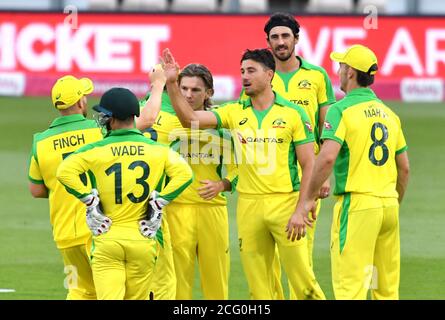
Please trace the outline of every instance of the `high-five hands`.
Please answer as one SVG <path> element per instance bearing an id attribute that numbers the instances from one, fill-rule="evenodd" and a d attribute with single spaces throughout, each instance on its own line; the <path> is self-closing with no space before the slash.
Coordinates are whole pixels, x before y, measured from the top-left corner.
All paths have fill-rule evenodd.
<path id="1" fill-rule="evenodd" d="M 156 84 L 163 85 L 161 86 L 165 85 L 166 81 L 166 78 L 162 64 L 156 64 L 152 70 L 149 74 L 149 77 L 150 83 L 152 86 Z"/>
<path id="2" fill-rule="evenodd" d="M 180 69 L 172 54 L 168 48 L 167 48 L 163 50 L 162 57 L 162 65 L 166 79 L 166 81 L 171 83 L 177 81 Z"/>

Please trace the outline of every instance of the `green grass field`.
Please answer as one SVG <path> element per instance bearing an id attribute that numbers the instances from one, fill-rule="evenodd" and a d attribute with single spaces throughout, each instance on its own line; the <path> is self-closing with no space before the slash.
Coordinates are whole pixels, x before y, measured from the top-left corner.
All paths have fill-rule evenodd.
<path id="1" fill-rule="evenodd" d="M 0 143 L 0 175 L 1 179 L 0 192 L 0 289 L 15 289 L 15 293 L 0 293 L 0 299 L 64 299 L 66 294 L 63 284 L 64 276 L 61 258 L 52 239 L 47 200 L 32 198 L 28 191 L 27 169 L 29 152 L 34 132 L 45 130 L 57 113 L 52 107 L 49 98 L 10 98 L 0 97 L 0 108 L 2 115 L 0 122 L 3 133 Z M 445 143 L 440 139 L 444 131 L 445 117 L 445 104 L 403 104 L 390 102 L 389 104 L 401 117 L 408 145 L 411 164 L 411 177 L 409 187 L 400 213 L 401 229 L 401 278 L 400 293 L 402 299 L 445 299 L 445 249 L 445 214 Z M 315 271 L 321 286 L 329 299 L 333 299 L 330 273 L 329 238 L 333 199 L 325 201 L 319 218 L 314 255 Z M 248 299 L 249 295 L 239 257 L 234 205 L 234 197 L 230 203 L 231 269 L 229 290 L 231 299 Z M 197 300 L 201 298 L 198 280 L 195 290 Z M 96 101 L 91 98 L 90 106 Z"/>

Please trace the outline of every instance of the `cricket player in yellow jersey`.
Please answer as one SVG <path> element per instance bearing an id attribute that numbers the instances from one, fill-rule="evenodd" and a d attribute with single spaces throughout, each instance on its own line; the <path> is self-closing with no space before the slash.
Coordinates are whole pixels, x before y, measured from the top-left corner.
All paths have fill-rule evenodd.
<path id="1" fill-rule="evenodd" d="M 319 148 L 319 139 L 326 112 L 330 104 L 335 103 L 335 98 L 331 82 L 326 72 L 322 67 L 311 64 L 299 56 L 295 56 L 295 46 L 298 45 L 300 25 L 290 13 L 274 13 L 265 24 L 264 31 L 266 34 L 267 43 L 274 57 L 276 65 L 276 69 L 272 84 L 273 90 L 292 102 L 301 106 L 304 108 L 314 129 L 315 142 L 315 154 L 318 154 Z M 315 221 L 312 228 L 308 229 L 307 236 L 309 259 L 311 266 L 313 265 L 312 257 L 316 226 Z M 330 192 L 329 177 L 321 188 L 319 197 L 322 199 L 328 197 Z M 321 202 L 319 201 L 317 206 L 316 215 L 320 212 Z M 280 276 L 280 269 L 278 264 L 276 272 Z M 296 297 L 291 290 L 291 298 Z M 278 287 L 277 292 L 281 291 Z"/>
<path id="2" fill-rule="evenodd" d="M 184 129 L 171 105 L 169 97 L 165 94 L 162 98 L 161 112 L 151 131 L 152 138 L 167 144 L 171 144 L 191 166 L 194 173 L 194 182 L 177 198 L 169 206 L 166 211 L 166 218 L 169 222 L 177 282 L 176 299 L 192 299 L 195 269 L 195 261 L 198 257 L 201 285 L 205 299 L 228 299 L 229 253 L 229 233 L 228 216 L 225 197 L 221 192 L 234 190 L 236 183 L 236 166 L 231 155 L 231 142 L 230 138 L 224 143 L 219 137 L 223 135 L 214 130 L 194 130 Z M 213 91 L 213 78 L 210 72 L 205 66 L 198 64 L 190 64 L 185 67 L 178 76 L 179 87 L 184 98 L 194 110 L 206 110 L 210 108 Z M 224 180 L 221 176 L 221 169 L 224 161 L 230 174 Z M 225 154 L 222 148 L 224 144 L 228 147 Z M 223 154 L 230 160 L 223 161 Z"/>
<path id="3" fill-rule="evenodd" d="M 162 208 L 175 198 L 191 183 L 192 171 L 185 161 L 175 152 L 143 136 L 141 132 L 134 128 L 134 117 L 139 115 L 139 103 L 135 95 L 125 88 L 112 88 L 103 95 L 98 106 L 92 108 L 99 113 L 99 123 L 109 131 L 102 141 L 85 146 L 67 158 L 59 167 L 57 177 L 69 191 L 87 205 L 87 222 L 94 235 L 91 250 L 91 261 L 94 281 L 98 299 L 148 299 L 150 279 L 156 260 L 158 244 L 154 239 L 162 219 Z M 97 191 L 81 184 L 76 177 L 87 171 Z M 171 178 L 160 194 L 155 189 L 161 185 L 165 176 Z M 152 213 L 146 217 L 147 211 Z"/>
<path id="4" fill-rule="evenodd" d="M 63 258 L 65 268 L 65 272 L 72 281 L 68 281 L 68 292 L 67 299 L 96 299 L 96 295 L 89 261 L 86 249 L 86 245 L 91 234 L 86 224 L 84 205 L 71 196 L 56 179 L 56 170 L 63 159 L 83 145 L 97 141 L 102 139 L 102 135 L 94 120 L 87 120 L 87 100 L 86 95 L 93 91 L 93 83 L 87 78 L 78 79 L 72 76 L 65 76 L 57 80 L 52 89 L 52 100 L 55 108 L 60 112 L 61 116 L 55 119 L 47 130 L 34 135 L 29 167 L 29 188 L 32 195 L 37 198 L 49 198 L 50 218 L 55 242 Z M 78 179 L 81 184 L 90 185 L 86 176 L 82 175 Z"/>
<path id="5" fill-rule="evenodd" d="M 326 112 L 330 104 L 335 103 L 335 98 L 331 82 L 326 72 L 322 67 L 311 64 L 299 56 L 295 56 L 295 46 L 298 45 L 300 25 L 290 13 L 274 13 L 265 24 L 264 31 L 266 34 L 267 43 L 271 50 L 276 64 L 276 69 L 272 84 L 273 90 L 290 101 L 303 107 L 307 114 L 314 129 L 314 134 L 316 142 L 315 147 L 315 154 L 318 154 L 319 146 L 319 139 Z M 308 231 L 308 241 L 310 260 L 312 266 L 312 257 L 315 229 L 315 223 L 313 228 Z M 320 198 L 325 198 L 329 195 L 330 189 L 329 179 L 320 190 Z M 317 215 L 320 210 L 320 205 L 317 206 Z M 244 94 L 241 98 L 248 98 Z"/>
<path id="6" fill-rule="evenodd" d="M 169 116 L 169 112 L 165 111 L 168 95 L 164 93 L 165 79 L 162 66 L 158 64 L 155 66 L 153 74 L 157 75 L 155 79 L 151 79 L 151 91 L 145 98 L 140 101 L 141 110 L 140 115 L 136 120 L 136 127 L 143 131 L 144 135 L 160 143 L 167 145 L 169 131 L 159 130 L 159 133 L 152 127 L 158 125 L 161 119 Z M 171 243 L 171 239 L 167 219 L 163 219 L 161 228 L 158 233 L 159 239 L 162 243 L 155 268 L 154 272 L 155 276 L 151 278 L 150 287 L 150 300 L 174 300 L 176 297 L 176 278 Z M 169 122 L 164 123 L 163 129 L 167 129 L 165 125 Z M 169 108 L 173 110 L 170 104 Z"/>
<path id="7" fill-rule="evenodd" d="M 314 139 L 309 119 L 302 108 L 288 101 L 272 91 L 271 83 L 275 68 L 273 57 L 268 49 L 246 50 L 241 59 L 241 74 L 244 90 L 250 99 L 226 104 L 211 111 L 194 111 L 182 98 L 181 93 L 176 81 L 177 75 L 176 63 L 168 48 L 163 53 L 164 67 L 167 77 L 167 89 L 173 106 L 184 127 L 190 127 L 194 122 L 202 128 L 229 128 L 234 138 L 238 169 L 238 182 L 237 187 L 238 195 L 237 220 L 241 258 L 252 298 L 269 300 L 275 297 L 273 285 L 274 280 L 272 267 L 276 243 L 279 250 L 281 262 L 298 299 L 325 299 L 324 295 L 309 264 L 306 242 L 292 242 L 287 239 L 285 230 L 296 208 L 300 186 L 302 194 L 306 190 L 314 160 L 313 143 Z M 301 164 L 303 175 L 299 176 L 297 168 L 297 157 Z"/>
<path id="8" fill-rule="evenodd" d="M 344 98 L 331 106 L 327 114 L 322 135 L 324 142 L 315 164 L 308 192 L 299 204 L 297 216 L 297 238 L 304 236 L 306 225 L 311 225 L 312 221 L 307 214 L 307 209 L 313 206 L 321 184 L 329 175 L 333 167 L 336 180 L 334 193 L 337 197 L 331 232 L 331 264 L 334 293 L 337 299 L 366 299 L 369 288 L 373 299 L 399 299 L 400 270 L 399 207 L 405 193 L 409 175 L 409 164 L 406 144 L 399 117 L 380 100 L 369 87 L 373 82 L 378 68 L 376 56 L 370 49 L 361 45 L 353 45 L 344 53 L 332 52 L 330 58 L 340 63 L 338 72 L 342 91 L 347 94 Z"/>

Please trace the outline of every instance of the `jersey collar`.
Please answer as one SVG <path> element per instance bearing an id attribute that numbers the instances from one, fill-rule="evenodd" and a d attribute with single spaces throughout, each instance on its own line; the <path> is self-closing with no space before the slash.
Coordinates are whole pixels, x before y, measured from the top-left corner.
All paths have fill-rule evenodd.
<path id="1" fill-rule="evenodd" d="M 299 56 L 296 56 L 296 57 L 300 62 L 300 68 L 303 68 L 308 70 L 311 69 L 309 63 L 305 60 Z"/>
<path id="2" fill-rule="evenodd" d="M 135 129 L 120 129 L 109 131 L 106 135 L 106 137 L 115 136 L 131 135 L 135 134 L 140 135 L 142 135 L 141 131 L 137 129 L 133 128 Z"/>
<path id="3" fill-rule="evenodd" d="M 350 90 L 346 96 L 370 96 L 376 98 L 376 96 L 372 89 L 371 89 L 367 87 L 359 87 L 361 88 L 357 88 Z"/>
<path id="4" fill-rule="evenodd" d="M 69 123 L 81 121 L 87 120 L 86 119 L 82 114 L 74 114 L 72 115 L 62 116 L 55 119 L 54 119 L 50 125 L 50 128 L 62 125 Z"/>
<path id="5" fill-rule="evenodd" d="M 279 94 L 277 92 L 273 91 L 275 96 L 275 99 L 273 105 L 285 106 L 285 105 L 289 104 L 289 102 Z M 253 107 L 252 102 L 250 97 L 247 98 L 249 99 L 244 100 L 240 100 L 241 105 L 242 103 L 243 109 L 246 109 L 248 107 Z"/>

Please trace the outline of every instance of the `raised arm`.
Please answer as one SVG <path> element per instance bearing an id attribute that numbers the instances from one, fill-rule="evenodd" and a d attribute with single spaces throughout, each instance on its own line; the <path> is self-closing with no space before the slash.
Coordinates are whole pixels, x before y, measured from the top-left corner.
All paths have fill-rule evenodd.
<path id="1" fill-rule="evenodd" d="M 161 65 L 156 65 L 152 72 L 149 75 L 151 86 L 150 96 L 145 105 L 142 109 L 138 118 L 136 118 L 136 129 L 143 130 L 152 127 L 155 122 L 158 115 L 160 111 L 162 99 L 162 95 L 164 88 L 166 80 L 164 72 Z"/>
<path id="2" fill-rule="evenodd" d="M 169 49 L 165 49 L 163 52 L 163 59 L 166 78 L 166 86 L 172 104 L 183 127 L 190 128 L 192 125 L 201 128 L 216 128 L 218 124 L 216 116 L 211 111 L 194 111 L 182 95 L 178 85 L 178 77 L 179 67 Z"/>

